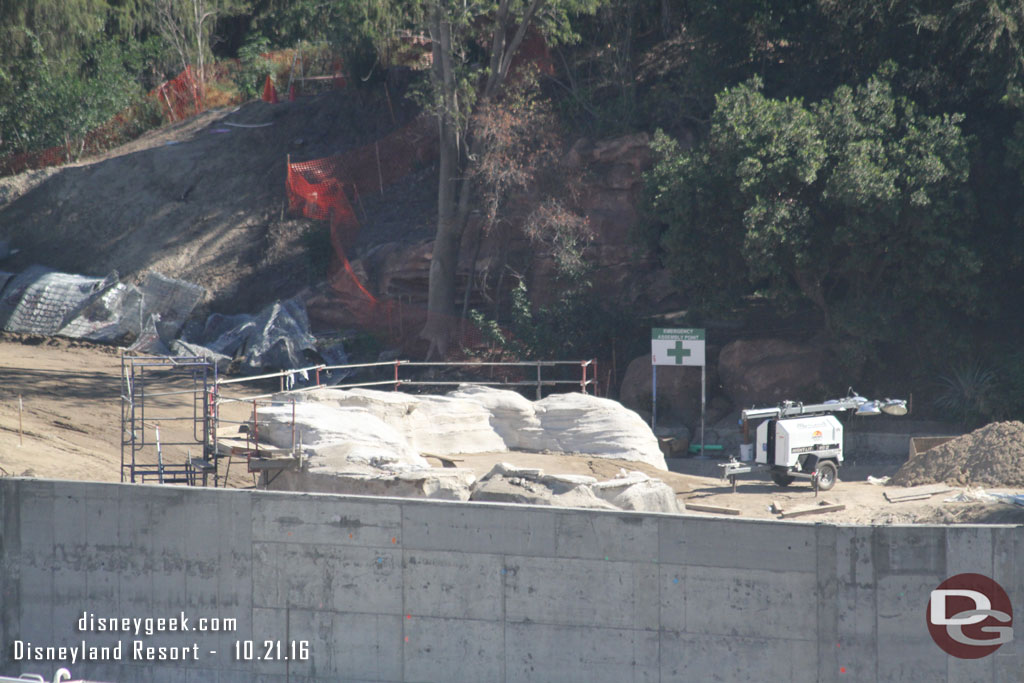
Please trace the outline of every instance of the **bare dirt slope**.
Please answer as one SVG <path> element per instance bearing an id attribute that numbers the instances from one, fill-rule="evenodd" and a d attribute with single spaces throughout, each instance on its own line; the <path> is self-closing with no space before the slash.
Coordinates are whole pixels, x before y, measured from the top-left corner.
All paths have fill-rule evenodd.
<path id="1" fill-rule="evenodd" d="M 286 158 L 296 161 L 321 158 L 372 142 L 403 123 L 413 114 L 412 104 L 393 96 L 394 117 L 385 100 L 350 89 L 273 105 L 256 100 L 236 108 L 214 111 L 152 132 L 101 157 L 53 171 L 34 172 L 0 182 L 0 238 L 21 252 L 0 263 L 3 270 L 18 271 L 35 262 L 66 272 L 103 276 L 115 269 L 124 278 L 132 279 L 149 269 L 206 286 L 210 309 L 225 312 L 253 311 L 271 300 L 291 296 L 323 274 L 310 271 L 302 233 L 322 227 L 287 214 L 285 192 Z"/>
<path id="2" fill-rule="evenodd" d="M 120 481 L 120 355 L 116 349 L 66 340 L 0 334 L 0 475 L 99 481 Z M 539 467 L 550 473 L 585 474 L 607 481 L 622 469 L 639 470 L 664 480 L 678 492 L 680 504 L 688 501 L 738 509 L 742 518 L 775 519 L 769 508 L 774 501 L 787 510 L 809 507 L 823 500 L 847 505 L 844 511 L 799 518 L 811 522 L 886 524 L 923 522 L 934 523 L 1024 523 L 1024 509 L 1002 504 L 945 503 L 946 494 L 920 501 L 893 504 L 886 501 L 883 492 L 906 489 L 867 484 L 866 475 L 891 475 L 900 463 L 885 463 L 843 468 L 836 488 L 815 498 L 810 485 L 798 483 L 784 490 L 760 479 L 743 479 L 735 494 L 725 482 L 713 476 L 714 462 L 690 460 L 673 461 L 673 468 L 682 472 L 667 473 L 633 463 L 579 456 L 535 453 L 497 453 L 461 456 L 458 464 L 482 474 L 503 460 L 523 467 Z M 252 487 L 254 482 L 241 463 L 232 465 L 230 487 Z M 190 406 L 167 402 L 160 410 L 183 415 Z M 19 395 L 24 407 L 19 442 Z M 229 419 L 244 419 L 236 403 L 235 414 L 228 414 Z M 708 513 L 690 511 L 686 514 L 703 515 Z M 170 437 L 175 427 L 166 425 Z"/>

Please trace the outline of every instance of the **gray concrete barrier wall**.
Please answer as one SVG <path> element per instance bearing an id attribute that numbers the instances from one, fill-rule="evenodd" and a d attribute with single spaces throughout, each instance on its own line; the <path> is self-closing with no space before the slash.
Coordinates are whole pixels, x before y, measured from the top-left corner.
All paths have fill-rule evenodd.
<path id="1" fill-rule="evenodd" d="M 853 527 L 408 500 L 14 479 L 1 479 L 0 675 L 36 672 L 49 677 L 60 664 L 79 677 L 110 681 L 470 681 L 1020 681 L 1024 670 L 1024 635 L 981 660 L 950 659 L 931 641 L 924 617 L 930 591 L 952 574 L 978 571 L 999 581 L 1017 607 L 1024 606 L 1024 540 L 1018 527 Z M 237 619 L 237 630 L 226 632 L 115 633 L 77 627 L 83 614 L 105 619 L 179 617 L 183 612 L 194 630 L 200 618 Z M 15 647 L 82 646 L 108 647 L 121 661 L 89 662 L 14 661 Z M 186 647 L 198 662 L 135 661 L 161 654 L 136 648 Z M 308 660 L 282 661 L 295 641 L 298 654 L 307 641 Z"/>

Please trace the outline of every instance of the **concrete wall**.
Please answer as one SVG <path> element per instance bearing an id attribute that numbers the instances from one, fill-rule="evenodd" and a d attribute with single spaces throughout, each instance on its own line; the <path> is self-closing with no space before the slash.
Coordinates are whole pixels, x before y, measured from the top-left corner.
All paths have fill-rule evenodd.
<path id="1" fill-rule="evenodd" d="M 1019 610 L 1024 604 L 1024 538 L 1017 527 L 847 527 L 410 500 L 9 479 L 0 479 L 3 516 L 0 555 L 2 675 L 35 672 L 51 677 L 57 663 L 12 661 L 15 639 L 38 645 L 122 645 L 124 662 L 68 664 L 74 676 L 111 681 L 588 681 L 1019 681 L 1024 667 L 1024 636 L 981 660 L 956 660 L 945 656 L 929 638 L 924 617 L 930 591 L 948 576 L 965 571 L 985 573 L 1002 584 Z M 193 627 L 200 616 L 238 619 L 236 633 L 170 633 L 150 637 L 75 630 L 83 611 L 106 617 L 172 617 L 184 611 Z M 258 653 L 266 640 L 309 641 L 309 661 L 273 662 L 235 661 L 235 641 L 253 639 Z M 200 662 L 131 662 L 132 640 L 151 646 L 197 645 Z"/>

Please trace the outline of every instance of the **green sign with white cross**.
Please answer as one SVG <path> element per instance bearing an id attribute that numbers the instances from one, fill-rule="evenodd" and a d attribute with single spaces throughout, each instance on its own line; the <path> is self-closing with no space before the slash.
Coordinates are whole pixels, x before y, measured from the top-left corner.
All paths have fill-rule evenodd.
<path id="1" fill-rule="evenodd" d="M 652 365 L 705 366 L 705 330 L 693 328 L 652 328 Z"/>

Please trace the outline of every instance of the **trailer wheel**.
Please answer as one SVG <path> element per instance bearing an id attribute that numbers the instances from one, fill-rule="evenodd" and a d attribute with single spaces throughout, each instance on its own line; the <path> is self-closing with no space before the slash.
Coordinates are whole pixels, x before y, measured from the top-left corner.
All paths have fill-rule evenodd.
<path id="1" fill-rule="evenodd" d="M 786 487 L 794 481 L 794 477 L 784 473 L 785 472 L 771 471 L 771 479 L 780 487 Z"/>
<path id="2" fill-rule="evenodd" d="M 827 491 L 834 487 L 837 480 L 837 468 L 834 462 L 827 460 L 819 463 L 817 470 L 817 479 L 818 489 L 822 491 Z"/>

